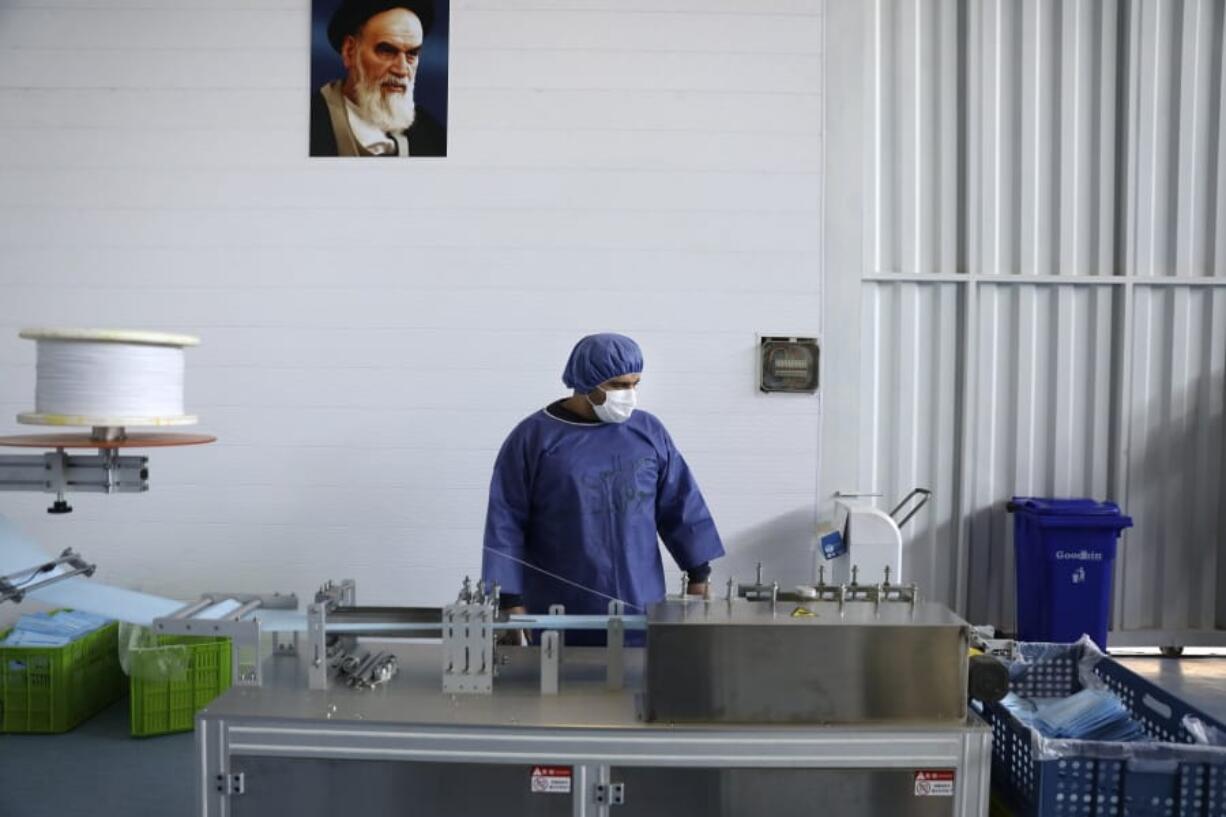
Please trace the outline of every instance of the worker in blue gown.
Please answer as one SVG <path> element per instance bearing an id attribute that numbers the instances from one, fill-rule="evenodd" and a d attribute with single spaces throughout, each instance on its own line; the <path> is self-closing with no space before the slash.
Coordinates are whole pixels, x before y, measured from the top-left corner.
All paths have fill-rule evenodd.
<path id="1" fill-rule="evenodd" d="M 689 578 L 688 593 L 703 594 L 710 575 L 710 561 L 724 554 L 721 538 L 692 472 L 660 420 L 637 407 L 637 389 L 643 369 L 643 355 L 637 343 L 626 336 L 608 333 L 585 336 L 574 346 L 561 379 L 573 393 L 530 415 L 516 426 L 499 450 L 492 476 L 484 537 L 483 580 L 501 585 L 502 607 L 511 613 L 546 613 L 552 604 L 562 604 L 568 614 L 605 614 L 610 600 L 624 601 L 627 614 L 638 614 L 666 595 L 660 541 Z M 567 644 L 604 644 L 604 632 L 570 632 Z M 641 642 L 639 634 L 627 633 L 627 643 Z"/>

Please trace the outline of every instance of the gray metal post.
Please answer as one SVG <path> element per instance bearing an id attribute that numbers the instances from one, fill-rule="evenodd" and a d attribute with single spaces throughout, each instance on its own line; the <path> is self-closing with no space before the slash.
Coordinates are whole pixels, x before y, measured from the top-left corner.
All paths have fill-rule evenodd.
<path id="1" fill-rule="evenodd" d="M 602 784 L 607 786 L 610 781 L 610 766 L 586 764 L 584 765 L 575 765 L 572 770 L 573 789 L 572 794 L 572 817 L 608 817 L 609 811 L 607 804 L 596 803 L 596 786 Z"/>
<path id="2" fill-rule="evenodd" d="M 228 812 L 228 795 L 225 783 L 228 761 L 225 743 L 224 721 L 197 717 L 196 721 L 195 740 L 198 773 L 196 791 L 199 817 L 224 817 Z"/>
<path id="3" fill-rule="evenodd" d="M 260 653 L 260 629 L 258 620 L 250 622 L 251 626 L 239 628 L 231 637 L 232 643 L 232 682 L 234 686 L 260 686 L 262 682 L 262 663 Z"/>
<path id="4" fill-rule="evenodd" d="M 558 695 L 559 683 L 560 645 L 559 631 L 549 630 L 542 633 L 540 650 L 541 658 L 541 695 Z"/>
<path id="5" fill-rule="evenodd" d="M 620 601 L 610 601 L 608 606 L 607 645 L 606 649 L 607 661 L 606 687 L 610 690 L 618 690 L 624 687 L 624 658 L 625 644 L 624 603 Z"/>
<path id="6" fill-rule="evenodd" d="M 316 603 L 307 606 L 307 623 L 308 655 L 310 660 L 308 672 L 310 690 L 328 690 L 328 661 L 326 641 L 326 604 Z"/>
<path id="7" fill-rule="evenodd" d="M 549 615 L 554 616 L 560 616 L 565 615 L 566 611 L 564 605 L 558 604 L 552 604 L 548 609 Z M 565 642 L 565 637 L 562 633 L 559 638 L 558 648 L 559 656 L 559 661 L 561 661 L 561 651 Z"/>

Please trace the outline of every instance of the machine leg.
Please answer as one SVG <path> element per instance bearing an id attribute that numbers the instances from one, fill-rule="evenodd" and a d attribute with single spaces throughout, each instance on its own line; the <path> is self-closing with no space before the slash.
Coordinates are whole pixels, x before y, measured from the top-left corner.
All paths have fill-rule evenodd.
<path id="1" fill-rule="evenodd" d="M 197 797 L 197 817 L 224 817 L 228 814 L 229 797 L 224 781 L 227 769 L 226 749 L 224 735 L 224 721 L 197 719 L 195 738 L 198 768 Z"/>
<path id="2" fill-rule="evenodd" d="M 959 817 L 982 817 L 989 813 L 990 790 L 991 748 L 992 737 L 990 733 L 984 734 L 969 734 L 962 740 L 962 754 L 958 776 L 958 784 L 955 788 L 955 814 Z"/>
<path id="3" fill-rule="evenodd" d="M 607 804 L 598 803 L 596 793 L 598 785 L 603 784 L 607 786 L 610 781 L 610 766 L 578 765 L 573 767 L 573 791 L 572 798 L 573 808 L 572 813 L 573 817 L 608 817 L 609 809 Z"/>

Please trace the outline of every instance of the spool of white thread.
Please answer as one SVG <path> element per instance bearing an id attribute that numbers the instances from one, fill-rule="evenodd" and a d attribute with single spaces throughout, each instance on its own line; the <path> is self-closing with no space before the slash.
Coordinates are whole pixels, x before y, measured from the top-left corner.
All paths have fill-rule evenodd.
<path id="1" fill-rule="evenodd" d="M 198 418 L 184 413 L 184 348 L 199 344 L 198 337 L 142 331 L 34 329 L 20 331 L 19 336 L 37 343 L 37 380 L 34 412 L 19 413 L 17 422 L 36 425 L 105 427 L 192 425 Z"/>

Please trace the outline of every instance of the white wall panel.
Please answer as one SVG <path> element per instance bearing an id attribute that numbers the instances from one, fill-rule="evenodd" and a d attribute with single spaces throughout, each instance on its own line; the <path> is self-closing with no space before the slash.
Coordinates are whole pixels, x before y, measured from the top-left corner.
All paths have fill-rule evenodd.
<path id="1" fill-rule="evenodd" d="M 866 423 L 866 444 L 861 449 L 860 484 L 830 487 L 835 490 L 880 492 L 884 495 L 879 505 L 890 510 L 916 486 L 935 491 L 932 501 L 904 529 L 904 580 L 918 582 L 927 596 L 952 600 L 957 586 L 955 543 L 959 540 L 955 484 L 957 455 L 956 434 L 959 410 L 956 397 L 960 308 L 958 287 L 951 284 L 929 286 L 912 283 L 865 285 L 863 312 L 864 348 L 869 375 L 861 381 L 861 403 Z"/>
<path id="2" fill-rule="evenodd" d="M 473 89 L 451 95 L 460 108 L 448 112 L 453 125 L 476 131 L 584 131 L 588 130 L 629 131 L 754 132 L 768 134 L 811 133 L 817 126 L 821 96 L 751 92 L 688 95 L 680 105 L 675 91 L 645 88 L 632 95 L 598 89 L 542 93 L 530 87 L 493 90 Z M 290 89 L 198 89 L 189 94 L 171 90 L 114 88 L 101 95 L 93 90 L 0 88 L 0 124 L 13 129 L 53 131 L 179 131 L 190 129 L 217 132 L 269 129 L 279 131 L 293 140 L 301 135 L 293 124 L 306 111 L 299 93 Z M 49 163 L 47 172 L 83 164 L 75 154 Z M 146 104 L 158 112 L 156 117 L 133 122 L 132 109 Z M 109 155 L 103 164 L 107 170 L 122 165 Z M 137 160 L 144 171 L 149 169 L 149 156 Z"/>

